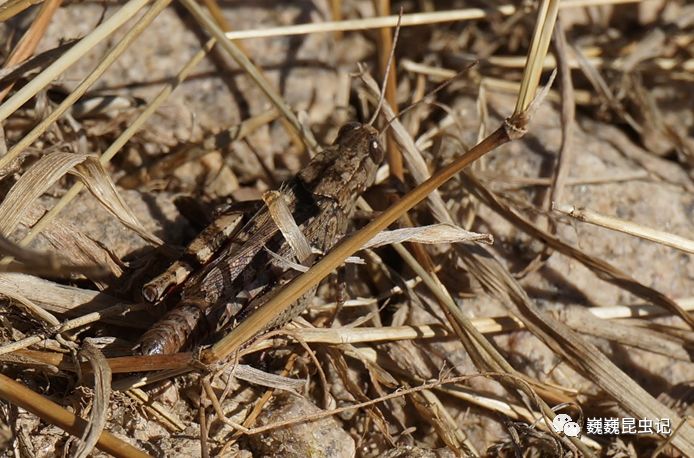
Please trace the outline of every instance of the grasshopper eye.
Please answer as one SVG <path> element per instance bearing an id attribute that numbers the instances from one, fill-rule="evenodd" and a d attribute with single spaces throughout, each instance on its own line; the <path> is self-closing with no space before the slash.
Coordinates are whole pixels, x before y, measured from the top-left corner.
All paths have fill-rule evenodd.
<path id="1" fill-rule="evenodd" d="M 372 159 L 376 164 L 380 164 L 384 157 L 384 153 L 379 142 L 376 138 L 372 138 L 369 143 L 369 153 Z"/>

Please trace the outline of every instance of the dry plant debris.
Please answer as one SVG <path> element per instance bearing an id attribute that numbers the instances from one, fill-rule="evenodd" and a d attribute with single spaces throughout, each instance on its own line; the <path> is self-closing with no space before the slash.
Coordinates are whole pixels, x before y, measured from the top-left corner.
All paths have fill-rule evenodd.
<path id="1" fill-rule="evenodd" d="M 87 2 L 8 0 L 0 3 L 0 264 L 0 455 L 5 456 L 378 456 L 401 457 L 500 456 L 694 456 L 693 400 L 694 218 L 694 7 L 683 0 L 579 0 L 489 3 L 478 9 L 463 1 L 305 0 L 283 2 L 153 1 Z M 139 339 L 161 313 L 146 301 L 185 279 L 195 268 L 184 248 L 201 230 L 219 236 L 219 246 L 239 218 L 228 218 L 223 228 L 207 226 L 224 207 L 254 209 L 259 200 L 291 245 L 296 259 L 271 254 L 299 276 L 268 303 L 283 308 L 325 277 L 308 311 L 285 326 L 248 341 L 277 308 L 261 310 L 229 333 L 174 355 L 143 356 L 138 351 Z M 325 254 L 311 247 L 283 204 L 281 188 L 347 121 L 371 118 L 388 74 L 379 121 L 387 154 L 374 186 L 361 197 L 351 225 L 354 236 Z M 556 69 L 557 79 L 539 99 L 534 89 Z M 197 262 L 209 262 L 215 251 L 194 250 Z M 395 24 L 402 25 L 388 73 Z M 169 267 L 164 281 L 151 282 Z"/>

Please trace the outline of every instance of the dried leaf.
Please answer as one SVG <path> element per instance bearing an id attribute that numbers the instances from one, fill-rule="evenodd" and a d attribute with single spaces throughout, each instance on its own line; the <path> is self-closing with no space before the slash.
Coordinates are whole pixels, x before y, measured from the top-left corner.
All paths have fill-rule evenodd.
<path id="1" fill-rule="evenodd" d="M 44 193 L 58 180 L 79 163 L 85 160 L 86 156 L 77 154 L 62 152 L 56 152 L 44 156 L 29 168 L 14 185 L 0 205 L 0 235 L 7 237 L 16 227 L 35 200 Z"/>
<path id="2" fill-rule="evenodd" d="M 78 164 L 71 173 L 79 177 L 84 184 L 97 199 L 111 213 L 123 224 L 154 245 L 162 245 L 163 241 L 159 238 L 147 230 L 139 221 L 117 191 L 114 184 L 101 164 L 95 157 L 87 156 L 84 161 Z"/>
<path id="3" fill-rule="evenodd" d="M 69 316 L 78 316 L 93 312 L 97 312 L 124 303 L 124 301 L 97 291 L 79 288 L 60 284 L 33 276 L 19 273 L 2 273 L 0 277 L 0 294 L 12 297 L 23 296 L 28 300 L 42 308 L 51 312 L 65 314 Z M 102 320 L 106 322 L 138 328 L 145 328 L 149 327 L 149 322 L 141 316 L 138 320 L 130 316 L 126 317 L 112 316 Z"/>
<path id="4" fill-rule="evenodd" d="M 247 365 L 239 364 L 233 368 L 233 376 L 241 380 L 257 385 L 277 389 L 296 392 L 302 389 L 306 385 L 306 380 L 300 379 L 295 379 L 265 372 Z"/>
<path id="5" fill-rule="evenodd" d="M 263 199 L 267 206 L 271 217 L 283 235 L 288 244 L 290 245 L 297 259 L 302 263 L 308 259 L 312 254 L 311 246 L 294 219 L 281 191 L 269 191 L 263 194 Z"/>
<path id="6" fill-rule="evenodd" d="M 27 170 L 15 184 L 0 205 L 0 235 L 7 236 L 15 229 L 36 199 L 44 193 L 58 180 L 68 172 L 76 175 L 105 208 L 115 216 L 127 227 L 133 230 L 150 243 L 160 245 L 164 242 L 144 228 L 117 192 L 110 178 L 96 158 L 87 155 L 62 152 L 56 152 L 44 156 Z"/>
<path id="7" fill-rule="evenodd" d="M 493 244 L 493 237 L 489 234 L 484 234 L 471 232 L 451 224 L 443 223 L 418 227 L 404 228 L 388 231 L 384 231 L 380 233 L 363 246 L 361 249 L 372 248 L 395 243 L 410 242 L 428 244 L 437 244 L 471 242 L 479 242 L 489 244 Z"/>

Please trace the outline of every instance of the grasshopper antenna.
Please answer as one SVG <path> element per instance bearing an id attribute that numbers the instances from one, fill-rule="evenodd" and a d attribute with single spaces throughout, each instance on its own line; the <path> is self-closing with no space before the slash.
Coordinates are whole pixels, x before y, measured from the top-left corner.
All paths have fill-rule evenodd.
<path id="1" fill-rule="evenodd" d="M 378 102 L 375 110 L 371 118 L 368 123 L 371 127 L 379 115 L 385 96 L 386 88 L 391 67 L 399 35 L 403 13 L 403 7 L 401 6 L 400 8 L 392 45 L 386 66 Z"/>
<path id="2" fill-rule="evenodd" d="M 476 60 L 450 78 L 443 82 L 419 100 L 409 105 L 388 121 L 384 127 L 379 131 L 379 135 L 383 134 L 390 125 L 404 114 L 433 96 L 448 86 L 454 81 L 464 74 L 478 63 Z M 383 91 L 381 94 L 381 99 L 382 97 Z"/>

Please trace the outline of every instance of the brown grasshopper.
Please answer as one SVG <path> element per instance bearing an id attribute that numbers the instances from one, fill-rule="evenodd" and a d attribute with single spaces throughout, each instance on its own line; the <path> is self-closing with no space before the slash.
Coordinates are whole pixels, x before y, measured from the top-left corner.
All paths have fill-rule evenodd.
<path id="1" fill-rule="evenodd" d="M 239 215 L 223 215 L 192 242 L 189 251 L 198 254 L 193 263 L 180 261 L 144 287 L 143 294 L 149 301 L 162 303 L 173 290 L 180 295 L 177 305 L 149 330 L 141 338 L 141 349 L 144 354 L 170 354 L 195 344 L 214 333 L 229 327 L 241 320 L 278 288 L 300 273 L 289 268 L 278 259 L 292 258 L 293 251 L 273 220 L 268 209 L 265 205 L 242 228 Z M 333 145 L 320 152 L 291 180 L 280 191 L 294 219 L 311 246 L 321 252 L 326 252 L 345 235 L 349 219 L 358 198 L 365 189 L 373 183 L 377 169 L 384 155 L 379 139 L 379 132 L 369 124 L 349 123 L 341 128 Z M 269 327 L 281 326 L 302 312 L 307 306 L 315 293 L 315 289 L 305 295 L 285 313 L 277 318 Z M 205 252 L 202 241 L 212 239 L 212 246 Z M 196 262 L 204 265 L 194 272 Z M 179 283 L 179 288 L 168 288 Z"/>

